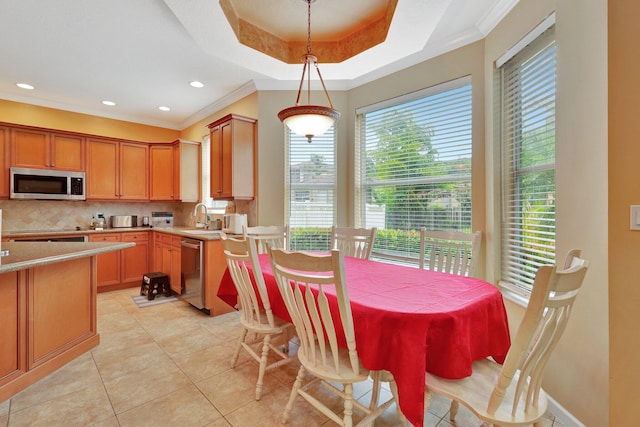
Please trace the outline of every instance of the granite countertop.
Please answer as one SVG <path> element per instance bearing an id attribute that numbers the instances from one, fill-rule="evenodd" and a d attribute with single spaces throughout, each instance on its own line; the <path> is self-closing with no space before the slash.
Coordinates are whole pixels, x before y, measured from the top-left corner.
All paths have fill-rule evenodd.
<path id="1" fill-rule="evenodd" d="M 80 236 L 87 235 L 105 233 L 135 232 L 156 231 L 201 240 L 219 240 L 222 233 L 221 230 L 212 230 L 182 226 L 161 228 L 141 227 L 115 228 L 105 228 L 101 230 L 77 228 L 76 229 L 50 230 L 6 230 L 1 234 L 4 239 L 48 236 L 72 236 L 76 235 Z"/>
<path id="2" fill-rule="evenodd" d="M 1 247 L 3 252 L 8 250 L 9 254 L 0 258 L 0 274 L 8 272 L 21 270 L 38 266 L 71 260 L 96 255 L 103 253 L 124 249 L 135 246 L 134 242 L 19 242 L 2 242 Z"/>

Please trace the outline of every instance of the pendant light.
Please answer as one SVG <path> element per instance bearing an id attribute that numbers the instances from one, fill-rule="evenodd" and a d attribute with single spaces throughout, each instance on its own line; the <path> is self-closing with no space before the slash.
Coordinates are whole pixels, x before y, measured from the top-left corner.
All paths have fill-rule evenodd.
<path id="1" fill-rule="evenodd" d="M 340 113 L 334 109 L 330 99 L 320 72 L 317 61 L 317 57 L 311 53 L 311 3 L 316 0 L 304 0 L 308 5 L 308 26 L 307 53 L 303 55 L 304 64 L 299 88 L 295 105 L 284 109 L 278 113 L 278 117 L 292 132 L 306 137 L 310 144 L 313 137 L 321 135 L 329 129 L 340 117 Z M 315 67 L 329 106 L 310 105 L 310 99 L 311 63 Z M 301 93 L 305 78 L 305 72 L 307 76 L 307 105 L 300 105 Z"/>

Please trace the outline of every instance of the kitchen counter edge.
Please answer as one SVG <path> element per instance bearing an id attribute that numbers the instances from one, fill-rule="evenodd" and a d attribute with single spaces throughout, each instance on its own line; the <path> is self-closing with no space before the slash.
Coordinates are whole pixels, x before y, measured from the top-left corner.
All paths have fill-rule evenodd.
<path id="1" fill-rule="evenodd" d="M 124 249 L 135 246 L 134 242 L 99 242 L 95 243 L 91 242 L 2 242 L 1 249 L 9 251 L 9 255 L 0 258 L 0 274 L 15 271 L 31 268 L 43 265 L 67 261 L 75 259 L 98 255 L 104 253 Z"/>

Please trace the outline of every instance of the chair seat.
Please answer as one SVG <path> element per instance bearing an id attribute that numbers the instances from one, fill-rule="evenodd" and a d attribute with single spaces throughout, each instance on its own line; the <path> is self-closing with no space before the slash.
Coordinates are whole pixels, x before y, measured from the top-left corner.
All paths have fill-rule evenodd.
<path id="1" fill-rule="evenodd" d="M 489 359 L 482 359 L 472 364 L 473 374 L 466 378 L 458 380 L 449 380 L 426 373 L 426 388 L 433 392 L 457 400 L 475 413 L 477 417 L 484 421 L 500 425 L 510 425 L 510 423 L 525 424 L 534 423 L 542 417 L 547 409 L 548 403 L 546 394 L 541 388 L 537 407 L 531 407 L 526 414 L 522 405 L 520 405 L 514 417 L 511 413 L 514 391 L 517 384 L 517 374 L 515 379 L 507 389 L 505 397 L 495 414 L 488 414 L 486 410 L 491 395 L 499 377 L 502 366 Z"/>

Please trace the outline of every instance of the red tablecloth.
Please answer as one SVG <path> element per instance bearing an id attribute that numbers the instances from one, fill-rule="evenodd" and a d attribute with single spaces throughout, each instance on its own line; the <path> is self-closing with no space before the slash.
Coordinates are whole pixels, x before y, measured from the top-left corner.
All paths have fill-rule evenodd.
<path id="1" fill-rule="evenodd" d="M 363 365 L 370 370 L 388 370 L 393 374 L 398 387 L 400 408 L 412 425 L 423 426 L 425 371 L 447 378 L 456 379 L 470 376 L 472 361 L 490 356 L 502 363 L 510 345 L 508 321 L 501 293 L 496 287 L 482 280 L 368 260 L 345 257 L 345 273 L 354 322 L 357 350 Z M 280 318 L 291 320 L 278 290 L 267 255 L 260 255 L 260 262 L 274 314 Z M 234 307 L 237 302 L 237 293 L 228 270 L 221 280 L 218 296 Z"/>

